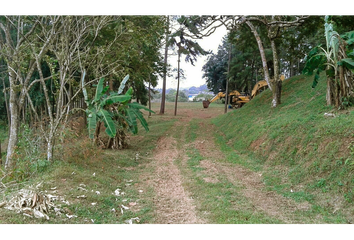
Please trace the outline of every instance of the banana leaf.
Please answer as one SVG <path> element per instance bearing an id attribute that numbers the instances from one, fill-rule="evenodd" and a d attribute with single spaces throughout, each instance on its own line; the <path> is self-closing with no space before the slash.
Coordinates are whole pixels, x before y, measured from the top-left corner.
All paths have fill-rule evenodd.
<path id="1" fill-rule="evenodd" d="M 133 108 L 131 110 L 139 120 L 142 125 L 145 129 L 147 131 L 149 131 L 148 124 L 140 111 L 140 110 Z"/>
<path id="2" fill-rule="evenodd" d="M 149 112 L 154 113 L 155 113 L 155 112 L 144 106 L 136 102 L 133 103 L 131 103 L 127 105 L 131 108 L 139 109 L 143 109 Z"/>
<path id="3" fill-rule="evenodd" d="M 351 32 L 347 32 L 341 35 L 341 39 L 342 37 L 345 41 L 346 40 L 347 45 L 352 45 L 354 42 L 354 31 L 349 31 Z"/>
<path id="4" fill-rule="evenodd" d="M 122 81 L 118 90 L 118 94 L 121 94 L 123 92 L 125 85 L 129 78 L 129 74 L 127 75 L 126 75 L 124 79 Z"/>
<path id="5" fill-rule="evenodd" d="M 340 61 L 338 63 L 339 66 L 343 66 L 349 69 L 353 70 L 354 68 L 354 60 L 351 58 L 345 58 Z"/>
<path id="6" fill-rule="evenodd" d="M 90 112 L 90 113 L 87 118 L 88 126 L 89 136 L 92 140 L 94 138 L 94 134 L 96 129 L 97 117 L 95 112 Z"/>
<path id="7" fill-rule="evenodd" d="M 120 102 L 122 103 L 123 102 L 129 101 L 131 98 L 131 96 L 127 95 L 111 95 L 109 96 L 103 100 L 100 104 L 101 107 L 105 107 L 104 106 Z"/>
<path id="8" fill-rule="evenodd" d="M 131 96 L 133 94 L 133 90 L 131 86 L 125 94 L 126 95 L 127 95 Z"/>
<path id="9" fill-rule="evenodd" d="M 107 110 L 101 109 L 99 111 L 100 115 L 103 120 L 104 124 L 106 128 L 106 132 L 111 138 L 115 137 L 116 133 L 116 128 L 114 123 L 110 114 Z"/>
<path id="10" fill-rule="evenodd" d="M 103 92 L 103 88 L 104 78 L 101 78 L 99 81 L 99 82 L 96 88 L 96 92 L 95 96 L 94 101 L 98 102 L 102 95 L 103 95 L 102 90 Z"/>
<path id="11" fill-rule="evenodd" d="M 133 110 L 128 108 L 127 110 L 126 108 L 126 119 L 129 121 L 127 121 L 130 128 L 130 130 L 133 134 L 137 134 L 138 132 L 138 128 L 137 124 L 136 115 L 135 115 Z"/>

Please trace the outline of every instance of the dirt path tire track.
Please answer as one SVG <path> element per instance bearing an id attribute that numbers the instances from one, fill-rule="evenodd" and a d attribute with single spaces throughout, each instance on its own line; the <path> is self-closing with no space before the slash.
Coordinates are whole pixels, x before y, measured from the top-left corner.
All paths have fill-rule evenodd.
<path id="1" fill-rule="evenodd" d="M 204 136 L 197 138 L 195 142 L 193 143 L 205 160 L 201 161 L 201 165 L 205 170 L 203 172 L 209 176 L 203 180 L 211 182 L 217 182 L 217 175 L 220 174 L 225 175 L 230 182 L 237 185 L 240 184 L 243 186 L 242 194 L 251 201 L 255 209 L 265 212 L 268 215 L 276 218 L 286 223 L 302 223 L 292 217 L 294 211 L 298 210 L 303 211 L 309 210 L 311 207 L 308 202 L 298 203 L 291 199 L 282 196 L 273 191 L 266 191 L 264 182 L 263 184 L 261 173 L 254 172 L 236 164 L 215 161 L 215 159 L 227 157 L 220 151 L 215 143 L 213 134 L 216 128 L 212 126 L 205 127 L 204 123 L 200 123 L 200 128 L 205 129 Z"/>
<path id="2" fill-rule="evenodd" d="M 189 194 L 183 187 L 183 177 L 180 171 L 174 162 L 177 158 L 181 157 L 181 152 L 177 150 L 177 140 L 171 136 L 164 136 L 159 139 L 157 143 L 157 147 L 154 153 L 154 161 L 150 164 L 153 164 L 155 169 L 156 169 L 150 182 L 153 186 L 156 195 L 154 201 L 156 212 L 156 216 L 155 223 L 162 224 L 192 224 L 196 223 L 198 224 L 205 223 L 205 221 L 197 216 L 194 203 Z M 172 129 L 177 127 L 181 127 L 182 135 L 185 134 L 187 124 L 182 124 L 178 121 L 176 121 L 175 125 Z"/>
<path id="3" fill-rule="evenodd" d="M 207 119 L 213 117 L 205 112 L 194 112 L 186 109 L 165 136 L 160 137 L 157 143 L 157 147 L 154 152 L 153 160 L 147 168 L 156 170 L 152 173 L 146 173 L 149 179 L 145 184 L 153 186 L 155 195 L 153 200 L 155 207 L 155 218 L 154 223 L 165 224 L 175 224 L 208 223 L 208 219 L 203 219 L 196 209 L 200 203 L 190 197 L 192 195 L 184 188 L 183 183 L 188 181 L 182 173 L 188 170 L 188 160 L 187 151 L 192 147 L 197 149 L 204 158 L 199 165 L 206 170 L 202 171 L 206 176 L 203 181 L 210 183 L 219 183 L 218 177 L 227 178 L 229 182 L 236 186 L 242 186 L 240 194 L 246 197 L 255 211 L 261 212 L 287 223 L 303 223 L 292 214 L 297 210 L 304 211 L 308 210 L 312 207 L 307 202 L 303 203 L 298 203 L 291 199 L 286 198 L 273 191 L 267 191 L 263 182 L 260 173 L 254 172 L 239 165 L 217 160 L 227 157 L 215 143 L 215 135 L 216 127 L 210 123 Z M 197 139 L 191 143 L 184 143 L 190 122 L 194 118 L 200 119 L 199 124 L 199 131 Z M 181 161 L 178 165 L 174 162 L 177 160 Z M 180 139 L 172 137 L 177 135 Z"/>

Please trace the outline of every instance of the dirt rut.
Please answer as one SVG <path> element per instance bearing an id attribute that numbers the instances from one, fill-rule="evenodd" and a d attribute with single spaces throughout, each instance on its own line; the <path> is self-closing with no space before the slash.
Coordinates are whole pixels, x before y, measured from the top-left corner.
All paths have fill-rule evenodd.
<path id="1" fill-rule="evenodd" d="M 187 191 L 182 186 L 183 179 L 178 167 L 174 164 L 174 160 L 178 157 L 179 153 L 176 146 L 177 144 L 176 140 L 172 137 L 162 137 L 158 141 L 153 163 L 155 166 L 155 176 L 152 182 L 156 195 L 154 199 L 156 210 L 156 223 L 165 224 L 172 224 L 185 223 L 189 224 L 196 223 L 205 223 L 204 221 L 198 218 L 195 210 L 195 206 Z"/>
<path id="2" fill-rule="evenodd" d="M 293 218 L 293 212 L 297 210 L 303 211 L 310 210 L 311 206 L 308 202 L 298 203 L 291 199 L 282 196 L 272 191 L 265 191 L 265 185 L 262 180 L 262 174 L 246 169 L 239 165 L 222 162 L 217 162 L 214 160 L 225 158 L 225 156 L 214 143 L 213 131 L 215 131 L 214 127 L 209 125 L 207 129 L 203 123 L 199 125 L 204 129 L 206 134 L 205 138 L 199 138 L 193 143 L 195 148 L 199 150 L 200 154 L 205 158 L 201 162 L 201 166 L 205 169 L 204 172 L 207 176 L 203 181 L 215 183 L 218 182 L 218 175 L 225 175 L 229 181 L 234 184 L 241 184 L 243 187 L 242 191 L 243 195 L 251 201 L 254 208 L 259 211 L 262 211 L 269 215 L 281 220 L 286 223 L 300 223 L 299 221 Z"/>

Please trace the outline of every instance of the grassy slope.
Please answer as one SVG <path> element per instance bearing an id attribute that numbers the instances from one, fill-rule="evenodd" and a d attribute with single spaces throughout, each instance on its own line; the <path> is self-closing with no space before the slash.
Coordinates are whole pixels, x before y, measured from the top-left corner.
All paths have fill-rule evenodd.
<path id="1" fill-rule="evenodd" d="M 308 201 L 315 204 L 314 209 L 320 212 L 324 209 L 330 209 L 339 214 L 353 215 L 354 188 L 353 169 L 350 164 L 354 162 L 353 156 L 354 152 L 354 113 L 353 109 L 337 112 L 331 107 L 326 106 L 325 97 L 326 83 L 323 75 L 316 90 L 311 88 L 312 78 L 303 76 L 297 76 L 283 81 L 282 104 L 276 109 L 270 109 L 271 93 L 268 89 L 240 109 L 214 119 L 213 123 L 217 126 L 222 134 L 217 136 L 219 142 L 225 150 L 230 149 L 234 151 L 236 155 L 241 155 L 245 157 L 229 159 L 254 170 L 262 171 L 266 185 L 287 197 L 291 197 L 298 201 Z M 324 112 L 333 112 L 338 116 L 334 118 L 324 118 Z"/>

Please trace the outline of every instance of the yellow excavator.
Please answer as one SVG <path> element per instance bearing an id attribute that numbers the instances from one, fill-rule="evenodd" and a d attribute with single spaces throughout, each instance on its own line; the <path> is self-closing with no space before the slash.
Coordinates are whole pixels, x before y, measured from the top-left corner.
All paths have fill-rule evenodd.
<path id="1" fill-rule="evenodd" d="M 260 81 L 259 81 L 255 84 L 251 94 L 251 98 L 252 98 L 259 94 L 261 91 L 265 90 L 268 86 L 267 82 L 265 81 L 267 80 L 262 80 Z M 285 78 L 285 76 L 283 75 L 281 75 L 280 78 L 283 82 Z"/>
<path id="2" fill-rule="evenodd" d="M 266 80 L 262 80 L 257 82 L 252 90 L 251 96 L 241 93 L 236 90 L 233 91 L 229 93 L 230 101 L 231 105 L 234 107 L 239 108 L 243 106 L 244 104 L 249 102 L 250 100 L 268 87 Z M 225 97 L 225 93 L 224 92 L 220 92 L 210 100 L 204 101 L 203 102 L 204 109 L 208 107 L 210 103 L 214 102 L 219 99 Z M 284 74 L 279 77 L 283 81 L 285 78 Z"/>
<path id="3" fill-rule="evenodd" d="M 246 94 L 238 92 L 239 91 L 235 90 L 231 92 L 230 92 L 228 96 L 230 97 L 230 99 L 229 101 L 233 107 L 237 107 L 235 108 L 241 107 L 246 103 L 250 101 L 250 96 L 246 95 Z M 207 104 L 207 108 L 208 107 L 210 103 L 214 102 L 219 99 L 224 98 L 225 98 L 225 94 L 224 92 L 220 92 L 210 100 L 202 102 L 205 109 Z M 208 103 L 203 103 L 206 102 Z"/>

